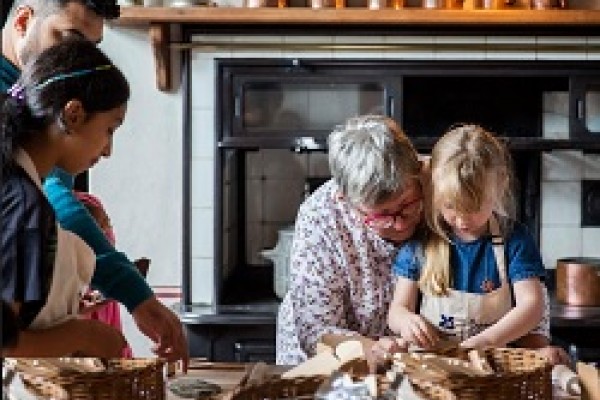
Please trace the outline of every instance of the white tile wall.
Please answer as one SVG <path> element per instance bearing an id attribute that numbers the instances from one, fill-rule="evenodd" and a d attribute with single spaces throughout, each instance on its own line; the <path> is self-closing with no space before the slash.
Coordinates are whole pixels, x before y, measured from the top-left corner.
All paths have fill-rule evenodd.
<path id="1" fill-rule="evenodd" d="M 587 39 L 588 49 L 587 56 L 588 60 L 600 60 L 600 37 L 588 37 Z"/>
<path id="2" fill-rule="evenodd" d="M 192 199 L 191 203 L 193 208 L 208 208 L 212 209 L 214 206 L 214 191 L 215 193 L 214 176 L 215 164 L 214 160 L 210 158 L 192 157 L 192 170 L 209 171 L 213 171 L 213 173 L 206 173 L 195 175 L 191 183 Z"/>
<path id="3" fill-rule="evenodd" d="M 549 37 L 538 37 L 537 42 L 538 46 L 537 55 L 537 60 L 585 60 L 587 57 L 587 51 L 585 48 L 587 41 L 586 37 Z M 542 47 L 545 45 L 549 45 L 561 47 L 566 47 L 562 49 L 549 49 Z M 577 49 L 569 49 L 569 47 L 580 47 Z"/>
<path id="4" fill-rule="evenodd" d="M 334 37 L 334 43 L 341 45 L 362 44 L 383 43 L 384 38 L 380 36 L 371 36 L 368 35 L 364 36 L 338 36 Z M 370 51 L 350 50 L 348 51 L 335 51 L 331 54 L 333 58 L 344 58 L 367 59 L 382 59 L 382 51 L 374 50 Z"/>
<path id="5" fill-rule="evenodd" d="M 578 181 L 582 179 L 583 173 L 583 155 L 581 151 L 552 151 L 543 154 L 543 160 L 542 179 L 545 181 Z"/>
<path id="6" fill-rule="evenodd" d="M 535 52 L 524 50 L 511 49 L 510 46 L 534 46 L 536 42 L 536 37 L 520 36 L 486 36 L 486 42 L 489 46 L 488 50 L 486 50 L 486 59 L 495 60 L 535 60 Z M 501 46 L 505 46 L 502 48 L 498 48 Z"/>
<path id="7" fill-rule="evenodd" d="M 582 228 L 582 252 L 581 254 L 587 257 L 596 257 L 600 258 L 600 228 Z"/>
<path id="8" fill-rule="evenodd" d="M 581 228 L 581 179 L 600 179 L 600 156 L 585 154 L 580 151 L 552 151 L 544 154 L 542 160 L 542 205 L 541 228 L 541 249 L 545 264 L 547 268 L 555 268 L 557 258 L 580 256 L 600 257 L 600 249 L 598 245 L 600 237 L 600 228 Z M 568 94 L 554 92 L 544 95 L 544 136 L 548 138 L 557 138 L 564 139 L 568 138 Z M 600 115 L 597 107 L 591 116 Z M 576 39 L 578 44 L 582 40 Z"/>
<path id="9" fill-rule="evenodd" d="M 459 51 L 446 49 L 442 46 L 449 44 L 459 44 L 457 45 L 466 44 L 466 45 L 473 44 L 477 44 L 484 46 L 486 42 L 486 37 L 458 36 L 438 36 L 440 37 L 435 37 L 434 42 L 435 49 L 434 54 L 434 59 L 441 60 L 454 60 L 458 59 L 463 60 L 482 60 L 486 58 L 486 50 L 469 50 Z"/>
<path id="10" fill-rule="evenodd" d="M 283 57 L 288 58 L 322 58 L 327 59 L 333 57 L 333 51 L 324 49 L 324 50 L 299 51 L 287 50 L 283 51 Z M 334 40 L 334 36 L 283 36 L 283 43 L 291 44 L 298 43 L 325 43 L 332 44 Z"/>
<path id="11" fill-rule="evenodd" d="M 431 50 L 425 50 L 420 46 L 430 46 L 433 50 L 434 36 L 389 36 L 384 38 L 383 43 L 398 46 L 407 46 L 403 51 L 402 48 L 395 50 L 385 50 L 383 53 L 383 58 L 390 59 L 406 59 L 425 60 L 434 58 L 434 52 Z M 411 48 L 411 45 L 418 45 L 420 49 Z"/>
<path id="12" fill-rule="evenodd" d="M 542 224 L 553 225 L 569 225 L 575 227 L 580 225 L 581 219 L 580 211 L 581 193 L 581 186 L 579 181 L 543 181 L 542 186 Z"/>
<path id="13" fill-rule="evenodd" d="M 546 224 L 541 232 L 541 247 L 544 264 L 546 268 L 551 269 L 556 268 L 556 259 L 575 256 L 581 255 L 582 250 L 582 230 L 579 226 L 575 226 L 571 224 Z"/>
<path id="14" fill-rule="evenodd" d="M 198 158 L 213 159 L 215 154 L 215 142 L 216 138 L 215 131 L 215 111 L 206 107 L 201 108 L 199 107 L 192 110 L 192 129 L 194 133 L 192 137 L 192 158 Z"/>
<path id="15" fill-rule="evenodd" d="M 201 227 L 203 230 L 197 230 L 192 232 L 192 239 L 191 252 L 193 258 L 210 258 L 214 257 L 214 252 L 213 248 L 214 242 L 213 230 L 214 222 L 213 223 L 214 213 L 212 208 L 193 208 L 191 215 L 193 227 Z"/>
<path id="16" fill-rule="evenodd" d="M 214 304 L 214 287 L 213 258 L 203 258 L 197 257 L 192 260 L 191 286 L 192 292 L 192 302 L 199 304 Z"/>
<path id="17" fill-rule="evenodd" d="M 544 137 L 554 139 L 567 139 L 569 134 L 568 105 L 568 92 L 548 92 L 544 94 L 543 105 L 544 105 L 543 112 L 543 129 Z"/>

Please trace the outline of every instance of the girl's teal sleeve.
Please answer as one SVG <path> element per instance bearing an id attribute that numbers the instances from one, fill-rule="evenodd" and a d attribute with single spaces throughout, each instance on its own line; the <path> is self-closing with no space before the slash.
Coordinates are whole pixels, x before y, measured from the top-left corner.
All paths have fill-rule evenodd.
<path id="1" fill-rule="evenodd" d="M 51 175 L 44 182 L 44 190 L 62 228 L 76 234 L 91 247 L 96 254 L 96 266 L 92 280 L 92 286 L 98 289 L 106 296 L 117 300 L 126 306 L 131 313 L 140 303 L 153 296 L 152 290 L 131 261 L 122 253 L 117 251 L 108 241 L 89 212 L 75 197 L 70 187 L 57 176 Z"/>

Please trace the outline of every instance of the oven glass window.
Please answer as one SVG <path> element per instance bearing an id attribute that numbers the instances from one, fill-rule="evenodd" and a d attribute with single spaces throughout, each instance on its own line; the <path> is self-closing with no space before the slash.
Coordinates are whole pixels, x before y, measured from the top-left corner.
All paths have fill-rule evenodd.
<path id="1" fill-rule="evenodd" d="M 590 85 L 586 93 L 586 97 L 585 106 L 586 104 L 585 121 L 586 127 L 588 131 L 594 134 L 600 134 L 600 85 Z"/>
<path id="2" fill-rule="evenodd" d="M 296 83 L 253 83 L 245 85 L 243 99 L 243 112 L 242 124 L 245 130 L 257 132 L 275 132 L 283 130 L 316 131 L 330 131 L 335 126 L 342 123 L 349 117 L 362 114 L 373 113 L 380 114 L 384 113 L 384 87 L 376 83 L 325 83 L 321 82 L 315 83 L 300 82 Z"/>

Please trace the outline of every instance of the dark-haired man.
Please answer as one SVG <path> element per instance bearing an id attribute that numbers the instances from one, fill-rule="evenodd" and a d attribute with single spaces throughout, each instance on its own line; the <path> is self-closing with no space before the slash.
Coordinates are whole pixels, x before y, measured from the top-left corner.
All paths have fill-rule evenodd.
<path id="1" fill-rule="evenodd" d="M 2 57 L 0 67 L 0 90 L 5 90 L 12 85 L 19 75 L 19 71 L 28 61 L 32 57 L 36 56 L 40 51 L 65 38 L 72 36 L 78 36 L 96 43 L 101 42 L 104 20 L 117 18 L 119 14 L 119 7 L 114 0 L 14 0 L 14 4 L 8 14 L 7 20 L 2 31 Z"/>
<path id="2" fill-rule="evenodd" d="M 44 189 L 62 227 L 79 235 L 96 253 L 97 259 L 92 285 L 98 288 L 107 296 L 123 303 L 131 313 L 140 331 L 154 341 L 156 354 L 172 360 L 182 359 L 187 367 L 188 351 L 181 323 L 175 314 L 159 302 L 148 285 L 125 255 L 115 250 L 106 239 L 87 210 L 75 198 L 68 183 L 70 176 L 60 180 L 58 174 L 47 179 L 44 185 Z M 0 91 L 5 91 L 15 83 L 24 65 L 43 50 L 69 37 L 81 37 L 98 44 L 102 39 L 104 20 L 118 18 L 119 8 L 115 0 L 15 0 L 2 31 L 2 56 L 0 60 Z"/>

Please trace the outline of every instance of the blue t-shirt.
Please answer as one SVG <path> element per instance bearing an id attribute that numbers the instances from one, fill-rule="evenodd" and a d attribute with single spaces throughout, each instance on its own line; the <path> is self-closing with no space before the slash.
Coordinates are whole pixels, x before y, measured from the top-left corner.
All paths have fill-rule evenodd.
<path id="1" fill-rule="evenodd" d="M 451 258 L 450 262 L 452 280 L 451 285 L 453 289 L 471 293 L 483 293 L 482 284 L 484 280 L 492 280 L 496 289 L 501 284 L 494 254 L 490 235 L 486 235 L 469 243 L 452 236 L 452 243 L 450 247 Z M 515 223 L 513 230 L 505 241 L 504 245 L 508 276 L 509 282 L 515 282 L 533 277 L 545 278 L 545 270 L 539 250 L 533 238 L 523 224 Z M 401 276 L 415 281 L 419 279 L 424 259 L 421 243 L 417 241 L 409 241 L 400 248 L 393 265 L 393 272 L 395 276 Z"/>

